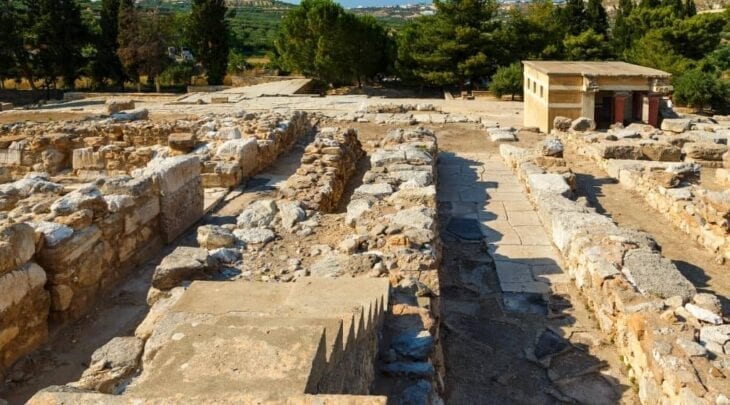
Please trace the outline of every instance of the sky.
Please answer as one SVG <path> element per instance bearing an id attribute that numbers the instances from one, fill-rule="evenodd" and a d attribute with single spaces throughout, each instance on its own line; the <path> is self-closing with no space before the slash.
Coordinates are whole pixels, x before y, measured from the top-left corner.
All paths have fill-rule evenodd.
<path id="1" fill-rule="evenodd" d="M 337 0 L 343 7 L 348 8 L 354 8 L 360 6 L 370 7 L 375 6 L 390 6 L 406 4 L 429 3 L 431 1 L 422 0 L 424 1 L 412 0 Z M 299 4 L 299 0 L 281 0 L 293 4 Z"/>

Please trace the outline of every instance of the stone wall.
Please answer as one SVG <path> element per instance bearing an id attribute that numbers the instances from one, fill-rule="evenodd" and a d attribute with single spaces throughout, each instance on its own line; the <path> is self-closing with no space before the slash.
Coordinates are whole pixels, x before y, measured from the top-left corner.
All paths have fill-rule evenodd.
<path id="1" fill-rule="evenodd" d="M 0 230 L 0 379 L 4 379 L 4 372 L 17 359 L 27 354 L 44 342 L 48 334 L 47 318 L 49 313 L 50 299 L 49 293 L 44 288 L 47 278 L 45 270 L 33 261 L 36 248 L 36 236 L 32 228 L 26 224 L 19 223 L 3 226 Z"/>
<path id="2" fill-rule="evenodd" d="M 240 114 L 236 116 L 208 117 L 196 122 L 182 120 L 170 121 L 151 121 L 144 119 L 121 123 L 109 118 L 68 123 L 19 124 L 0 126 L 0 133 L 4 140 L 0 144 L 0 181 L 17 180 L 32 172 L 44 172 L 50 175 L 70 175 L 89 180 L 104 176 L 132 174 L 157 160 L 176 155 L 191 153 L 200 157 L 203 186 L 208 187 L 233 187 L 270 164 L 284 151 L 289 150 L 299 137 L 308 132 L 311 126 L 307 114 L 300 112 L 288 114 Z"/>
<path id="3" fill-rule="evenodd" d="M 9 236 L 5 244 L 20 257 L 8 256 L 9 267 L 20 268 L 7 275 L 2 273 L 0 285 L 13 291 L 0 310 L 3 314 L 0 334 L 7 337 L 0 340 L 0 373 L 17 359 L 43 342 L 50 326 L 58 326 L 81 317 L 91 309 L 101 295 L 112 288 L 133 269 L 149 258 L 166 242 L 170 241 L 203 216 L 203 192 L 199 172 L 200 164 L 196 156 L 169 158 L 148 169 L 148 173 L 138 177 L 109 177 L 59 196 L 63 187 L 41 178 L 27 178 L 3 187 L 14 190 L 49 190 L 53 192 L 36 195 L 45 199 L 30 206 L 22 200 L 14 204 L 5 221 L 11 234 L 18 234 L 13 229 L 29 229 L 31 241 Z M 23 339 L 19 349 L 14 339 Z M 33 256 L 41 266 L 31 262 Z M 10 225 L 9 221 L 25 221 Z"/>
<path id="4" fill-rule="evenodd" d="M 296 174 L 290 177 L 282 188 L 283 195 L 290 199 L 301 201 L 304 208 L 324 212 L 332 212 L 337 208 L 348 181 L 356 169 L 357 163 L 364 153 L 357 137 L 357 131 L 351 129 L 341 130 L 337 128 L 324 128 L 317 133 L 313 142 L 308 145 L 301 160 L 301 165 L 297 170 Z"/>
<path id="5" fill-rule="evenodd" d="M 730 192 L 711 191 L 703 188 L 701 184 L 697 184 L 700 176 L 700 168 L 698 163 L 672 163 L 626 160 L 624 158 L 640 159 L 640 155 L 612 154 L 600 153 L 611 146 L 616 147 L 616 143 L 609 142 L 601 148 L 597 148 L 584 134 L 577 132 L 555 132 L 564 140 L 573 144 L 579 152 L 591 158 L 611 176 L 619 181 L 624 186 L 639 193 L 651 207 L 662 213 L 672 224 L 716 255 L 719 261 L 730 260 Z M 685 143 L 684 150 L 690 145 L 700 145 L 700 142 Z M 720 145 L 720 158 L 726 149 L 726 145 Z"/>
<path id="6" fill-rule="evenodd" d="M 624 358 L 631 378 L 636 381 L 642 403 L 702 403 L 707 404 L 726 403 L 728 389 L 727 376 L 730 371 L 730 328 L 723 322 L 719 299 L 711 294 L 699 293 L 659 251 L 654 240 L 647 234 L 619 227 L 608 218 L 583 205 L 564 197 L 569 188 L 561 174 L 545 174 L 527 150 L 501 144 L 500 151 L 504 159 L 516 172 L 527 188 L 533 203 L 554 244 L 560 251 L 571 277 L 587 300 L 602 330 L 609 335 Z"/>

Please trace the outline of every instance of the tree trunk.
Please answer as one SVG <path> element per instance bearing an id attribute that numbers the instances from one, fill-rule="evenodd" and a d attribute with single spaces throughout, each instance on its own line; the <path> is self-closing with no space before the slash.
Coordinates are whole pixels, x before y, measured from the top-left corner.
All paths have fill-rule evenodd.
<path id="1" fill-rule="evenodd" d="M 136 83 L 136 89 L 139 94 L 141 91 L 141 81 L 138 80 Z"/>
<path id="2" fill-rule="evenodd" d="M 159 78 L 156 76 L 154 80 L 155 84 L 156 92 L 159 93 L 161 92 L 161 88 Z"/>

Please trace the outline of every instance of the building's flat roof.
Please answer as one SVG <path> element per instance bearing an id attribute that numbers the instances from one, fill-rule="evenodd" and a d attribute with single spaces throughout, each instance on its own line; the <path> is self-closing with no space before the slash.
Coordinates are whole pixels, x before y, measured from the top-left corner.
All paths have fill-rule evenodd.
<path id="1" fill-rule="evenodd" d="M 660 70 L 618 61 L 523 61 L 524 65 L 531 67 L 543 73 L 550 75 L 582 75 L 605 76 L 632 76 L 655 77 L 670 77 L 671 74 Z"/>

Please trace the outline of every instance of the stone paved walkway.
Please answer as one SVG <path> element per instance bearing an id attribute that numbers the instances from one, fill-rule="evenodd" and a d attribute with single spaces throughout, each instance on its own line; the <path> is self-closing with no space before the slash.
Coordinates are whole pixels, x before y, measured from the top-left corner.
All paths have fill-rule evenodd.
<path id="1" fill-rule="evenodd" d="M 450 155 L 441 155 L 439 201 L 449 203 L 452 208 L 452 215 L 460 215 L 478 220 L 485 240 L 489 243 L 489 253 L 493 256 L 502 292 L 514 292 L 546 294 L 550 292 L 550 285 L 570 282 L 569 277 L 561 270 L 559 254 L 552 245 L 544 229 L 521 184 L 513 173 L 503 162 L 500 157 L 492 154 Z"/>
<path id="2" fill-rule="evenodd" d="M 441 271 L 442 342 L 446 371 L 444 401 L 448 403 L 511 404 L 515 403 L 548 404 L 567 402 L 609 404 L 637 402 L 619 359 L 610 343 L 605 340 L 595 321 L 569 277 L 561 268 L 561 261 L 519 181 L 496 153 L 454 153 L 446 151 L 439 154 L 439 215 L 444 245 L 444 258 Z"/>

